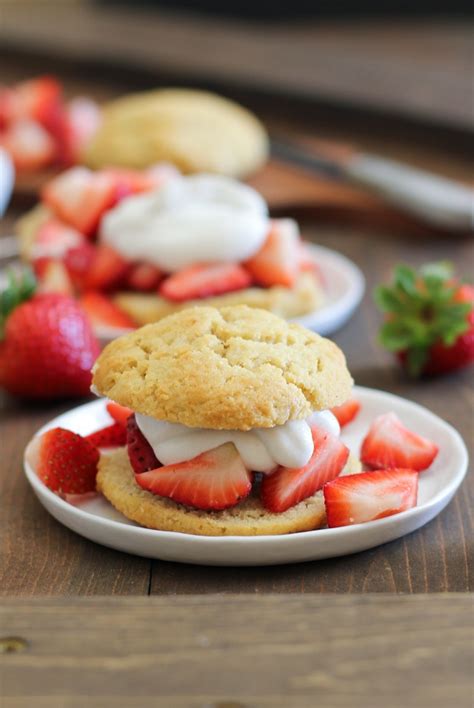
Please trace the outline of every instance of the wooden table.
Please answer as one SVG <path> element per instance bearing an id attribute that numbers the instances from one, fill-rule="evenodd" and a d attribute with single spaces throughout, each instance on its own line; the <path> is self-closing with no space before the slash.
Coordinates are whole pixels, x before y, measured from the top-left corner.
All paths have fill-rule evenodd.
<path id="1" fill-rule="evenodd" d="M 0 660 L 0 685 L 13 706 L 29 706 L 33 695 L 37 706 L 82 706 L 89 691 L 89 706 L 129 706 L 136 695 L 140 705 L 189 706 L 236 708 L 267 706 L 311 706 L 317 694 L 320 706 L 423 706 L 470 705 L 468 630 L 474 585 L 472 521 L 474 482 L 470 474 L 451 503 L 431 524 L 404 538 L 358 555 L 313 563 L 261 568 L 216 568 L 174 564 L 130 556 L 96 545 L 67 530 L 45 512 L 30 491 L 22 472 L 22 450 L 36 429 L 48 420 L 75 405 L 78 401 L 33 405 L 1 397 L 0 529 L 1 533 L 0 593 L 6 597 L 0 622 L 0 639 L 16 634 L 30 643 L 24 652 L 3 655 Z M 333 338 L 345 351 L 356 383 L 386 390 L 423 404 L 456 426 L 472 451 L 472 370 L 433 381 L 414 383 L 405 378 L 375 340 L 380 319 L 370 296 L 375 283 L 388 278 L 393 265 L 402 260 L 415 265 L 447 257 L 467 276 L 473 265 L 472 241 L 464 237 L 391 225 L 338 222 L 320 210 L 295 211 L 307 238 L 344 253 L 362 268 L 367 279 L 367 294 L 353 320 Z M 291 136 L 314 135 L 355 141 L 366 148 L 465 180 L 470 179 L 466 137 L 462 133 L 387 121 L 370 115 L 353 114 L 241 92 L 236 95 L 260 113 L 272 130 Z M 103 98 L 148 84 L 152 78 L 116 74 L 84 76 L 81 66 L 66 62 L 60 71 L 71 93 L 82 90 Z M 48 59 L 9 55 L 6 81 L 53 68 Z M 1 226 L 7 235 L 22 207 L 16 203 Z M 82 683 L 86 671 L 91 684 Z"/>

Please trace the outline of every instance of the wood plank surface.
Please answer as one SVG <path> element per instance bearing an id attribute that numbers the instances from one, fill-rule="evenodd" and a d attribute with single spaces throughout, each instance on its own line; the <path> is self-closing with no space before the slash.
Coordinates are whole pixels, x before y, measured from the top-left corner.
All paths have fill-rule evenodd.
<path id="1" fill-rule="evenodd" d="M 41 706 L 68 708 L 86 706 L 164 706 L 168 708 L 306 708 L 317 705 L 327 708 L 439 708 L 472 706 L 472 596 L 447 595 L 399 597 L 374 595 L 356 596 L 310 596 L 302 598 L 287 595 L 256 598 L 239 597 L 135 598 L 64 600 L 5 600 L 0 609 L 0 649 L 8 636 L 26 640 L 25 650 L 0 654 L 0 692 L 6 708 Z"/>
<path id="2" fill-rule="evenodd" d="M 474 590 L 473 534 L 474 480 L 471 472 L 449 507 L 426 527 L 398 541 L 351 557 L 291 566 L 245 569 L 205 568 L 147 561 L 95 545 L 65 529 L 47 514 L 33 496 L 22 473 L 21 460 L 24 446 L 40 425 L 82 401 L 28 405 L 0 395 L 0 595 L 36 596 L 181 594 L 206 593 L 396 592 L 403 593 L 461 591 Z M 414 383 L 402 376 L 389 354 L 384 353 L 375 342 L 380 319 L 370 296 L 375 283 L 388 278 L 393 265 L 401 260 L 417 265 L 427 261 L 449 258 L 466 276 L 472 275 L 474 263 L 473 241 L 451 235 L 435 235 L 427 229 L 413 233 L 399 224 L 368 224 L 336 220 L 338 215 L 308 209 L 293 212 L 300 221 L 306 238 L 346 254 L 362 268 L 367 279 L 367 293 L 360 308 L 350 323 L 333 338 L 346 352 L 356 383 L 393 392 L 421 403 L 453 424 L 461 432 L 473 455 L 473 371 L 464 371 L 442 379 Z M 390 132 L 385 125 L 338 114 L 332 121 L 329 115 L 302 110 L 300 103 L 276 102 L 255 96 L 247 104 L 259 112 L 271 130 L 288 135 L 317 135 L 355 142 L 372 151 L 405 160 L 459 179 L 469 179 L 470 165 L 466 143 L 449 135 L 404 126 Z M 65 81 L 69 96 L 81 90 L 102 99 L 141 87 L 141 75 L 86 75 L 81 64 L 55 67 Z M 49 69 L 49 63 L 10 55 L 8 63 L 1 63 L 2 80 L 10 81 Z M 0 227 L 0 233 L 9 234 L 22 209 L 21 203 L 12 206 Z"/>
<path id="3" fill-rule="evenodd" d="M 245 86 L 293 97 L 307 97 L 332 103 L 374 109 L 469 129 L 472 125 L 471 77 L 472 71 L 471 35 L 473 26 L 467 19 L 427 18 L 404 20 L 400 18 L 369 20 L 362 22 L 313 19 L 279 22 L 242 22 L 161 10 L 156 7 L 93 2 L 86 0 L 1 0 L 0 42 L 16 49 L 33 50 L 58 57 L 106 62 L 117 67 L 159 72 L 167 71 L 194 81 L 211 80 L 232 87 Z"/>

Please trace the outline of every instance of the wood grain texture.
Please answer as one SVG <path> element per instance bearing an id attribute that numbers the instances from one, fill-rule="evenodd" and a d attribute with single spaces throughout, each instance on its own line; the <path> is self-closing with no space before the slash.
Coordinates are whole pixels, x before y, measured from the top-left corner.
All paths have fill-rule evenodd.
<path id="1" fill-rule="evenodd" d="M 1 635 L 16 635 L 29 641 L 28 649 L 20 653 L 0 654 L 0 690 L 7 707 L 41 706 L 69 708 L 73 706 L 159 706 L 187 708 L 309 708 L 312 704 L 329 708 L 427 708 L 470 708 L 472 696 L 472 640 L 471 627 L 472 597 L 456 595 L 396 597 L 384 596 L 310 596 L 302 598 L 285 595 L 256 598 L 241 597 L 135 598 L 64 600 L 5 600 L 0 610 Z"/>
<path id="2" fill-rule="evenodd" d="M 17 49 L 33 50 L 61 58 L 84 58 L 85 47 L 89 59 L 109 62 L 113 65 L 151 71 L 169 71 L 187 80 L 215 80 L 230 86 L 248 86 L 289 96 L 304 96 L 341 104 L 383 110 L 470 129 L 472 122 L 470 75 L 472 71 L 471 36 L 469 22 L 426 19 L 353 22 L 332 22 L 307 19 L 301 22 L 267 23 L 234 22 L 201 16 L 164 12 L 156 8 L 80 1 L 28 0 L 2 0 L 3 14 L 0 30 L 0 41 Z"/>
<path id="3" fill-rule="evenodd" d="M 424 593 L 474 590 L 473 528 L 474 476 L 470 473 L 449 507 L 426 527 L 402 539 L 355 556 L 299 565 L 248 569 L 204 568 L 148 561 L 100 547 L 68 531 L 49 516 L 34 498 L 22 473 L 21 459 L 24 446 L 39 426 L 81 401 L 28 405 L 0 395 L 0 595 L 35 596 L 181 594 L 206 593 L 350 593 L 373 592 Z M 393 392 L 421 403 L 457 427 L 473 454 L 473 376 L 467 371 L 429 382 L 412 383 L 401 374 L 389 354 L 384 353 L 375 342 L 380 319 L 370 298 L 374 283 L 388 278 L 393 265 L 401 260 L 415 265 L 447 257 L 467 276 L 474 271 L 473 241 L 418 229 L 416 235 L 399 223 L 368 225 L 340 219 L 332 212 L 314 208 L 295 211 L 306 238 L 339 251 L 358 263 L 367 278 L 367 295 L 352 321 L 334 338 L 347 354 L 349 365 L 357 383 Z M 254 97 L 249 103 L 266 121 L 271 130 L 291 136 L 312 134 L 361 144 L 365 149 L 402 159 L 455 178 L 468 179 L 470 172 L 469 155 L 465 144 L 426 130 L 420 132 L 405 128 L 391 132 L 379 124 L 303 111 L 299 104 Z M 109 74 L 105 84 L 103 75 L 86 75 L 81 64 L 57 67 L 70 96 L 82 91 L 102 99 L 138 88 L 143 76 Z M 0 62 L 3 81 L 7 82 L 55 68 L 39 59 L 10 58 L 8 63 Z M 21 211 L 21 205 L 13 205 L 0 226 L 0 233 L 8 234 Z"/>

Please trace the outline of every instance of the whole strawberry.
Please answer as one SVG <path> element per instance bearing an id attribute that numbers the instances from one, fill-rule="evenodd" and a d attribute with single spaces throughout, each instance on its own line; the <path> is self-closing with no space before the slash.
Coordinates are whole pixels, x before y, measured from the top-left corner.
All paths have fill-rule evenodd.
<path id="1" fill-rule="evenodd" d="M 9 286 L 0 296 L 0 386 L 13 394 L 29 398 L 53 399 L 62 397 L 88 395 L 91 382 L 91 368 L 99 352 L 99 344 L 93 333 L 87 317 L 75 300 L 68 296 L 53 293 L 34 295 L 34 280 L 27 274 L 22 280 L 11 276 Z"/>
<path id="2" fill-rule="evenodd" d="M 386 315 L 386 319 L 380 331 L 380 341 L 390 351 L 394 352 L 406 370 L 413 376 L 443 374 L 466 366 L 474 362 L 474 287 L 460 282 L 453 278 L 453 267 L 447 263 L 438 263 L 423 266 L 418 273 L 407 266 L 401 265 L 395 269 L 393 286 L 379 286 L 374 293 L 376 303 Z"/>

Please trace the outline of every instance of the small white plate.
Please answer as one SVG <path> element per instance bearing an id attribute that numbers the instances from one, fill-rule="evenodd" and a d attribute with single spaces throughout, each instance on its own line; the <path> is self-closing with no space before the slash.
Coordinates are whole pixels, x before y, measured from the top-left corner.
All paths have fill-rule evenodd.
<path id="1" fill-rule="evenodd" d="M 350 260 L 341 254 L 333 250 L 306 242 L 308 248 L 323 276 L 326 302 L 320 309 L 292 320 L 323 335 L 329 335 L 341 328 L 349 319 L 361 301 L 365 290 L 365 279 L 359 268 Z M 105 343 L 130 331 L 129 329 L 98 326 L 94 329 L 100 340 Z"/>
<path id="2" fill-rule="evenodd" d="M 58 521 L 86 538 L 115 549 L 138 555 L 164 560 L 197 564 L 234 566 L 241 565 L 268 565 L 317 560 L 349 554 L 368 549 L 393 540 L 411 532 L 427 523 L 447 505 L 462 481 L 467 469 L 468 456 L 463 440 L 454 428 L 426 409 L 410 401 L 378 390 L 356 387 L 355 395 L 363 406 L 357 418 L 344 429 L 342 439 L 356 455 L 372 420 L 381 413 L 394 411 L 408 427 L 438 443 L 440 452 L 430 469 L 420 474 L 418 506 L 405 512 L 369 523 L 339 528 L 318 530 L 288 535 L 245 537 L 208 537 L 146 529 L 131 522 L 118 512 L 102 497 L 83 502 L 80 507 L 72 506 L 45 487 L 25 458 L 25 471 L 29 482 L 41 503 Z M 51 427 L 62 426 L 84 435 L 110 422 L 102 399 L 76 408 L 56 418 L 39 430 L 38 435 Z"/>

